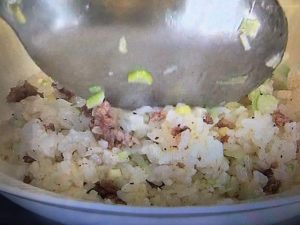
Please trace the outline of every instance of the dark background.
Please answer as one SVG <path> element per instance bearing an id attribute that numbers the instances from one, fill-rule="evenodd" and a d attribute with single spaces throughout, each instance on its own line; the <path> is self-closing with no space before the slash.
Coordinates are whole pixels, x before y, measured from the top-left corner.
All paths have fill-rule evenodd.
<path id="1" fill-rule="evenodd" d="M 62 225 L 62 224 L 51 221 L 42 217 L 36 215 L 16 205 L 0 195 L 0 225 Z M 285 223 L 275 224 L 278 225 L 300 225 L 300 216 L 297 216 L 299 217 L 283 222 Z M 299 211 L 300 213 L 300 208 Z"/>
<path id="2" fill-rule="evenodd" d="M 0 194 L 0 225 L 63 225 L 44 218 L 36 215 L 26 210 L 11 202 L 2 196 Z"/>

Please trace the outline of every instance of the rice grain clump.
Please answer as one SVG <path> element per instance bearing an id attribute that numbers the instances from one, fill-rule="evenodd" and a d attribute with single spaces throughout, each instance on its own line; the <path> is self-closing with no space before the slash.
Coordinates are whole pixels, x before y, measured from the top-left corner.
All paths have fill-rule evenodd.
<path id="1" fill-rule="evenodd" d="M 40 75 L 33 77 L 24 83 L 34 91 L 10 104 L 13 112 L 11 119 L 3 124 L 1 129 L 10 130 L 13 135 L 1 135 L 1 160 L 22 168 L 17 177 L 25 182 L 38 187 L 73 197 L 109 203 L 152 206 L 175 206 L 212 204 L 258 198 L 287 190 L 299 181 L 299 156 L 300 126 L 295 116 L 286 113 L 288 105 L 275 96 L 272 85 L 272 81 L 268 81 L 249 95 L 250 104 L 241 104 L 236 102 L 213 108 L 189 107 L 183 104 L 158 108 L 147 106 L 131 111 L 114 108 L 106 100 L 89 110 L 84 99 L 74 95 L 69 91 L 52 82 L 49 78 Z M 10 96 L 16 96 L 17 87 L 11 90 Z M 272 96 L 277 101 L 265 101 Z M 265 96 L 263 104 L 260 96 Z M 21 88 L 24 94 L 24 84 Z"/>

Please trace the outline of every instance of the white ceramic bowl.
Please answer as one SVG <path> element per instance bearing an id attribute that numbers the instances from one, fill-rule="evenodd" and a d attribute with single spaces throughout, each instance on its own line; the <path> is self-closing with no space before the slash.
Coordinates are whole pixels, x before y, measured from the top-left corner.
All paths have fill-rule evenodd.
<path id="1" fill-rule="evenodd" d="M 155 225 L 159 224 L 168 225 L 202 225 L 216 224 L 229 225 L 236 224 L 251 225 L 255 224 L 257 225 L 272 224 L 290 219 L 300 214 L 300 191 L 293 190 L 294 192 L 267 199 L 237 204 L 199 207 L 174 207 L 170 208 L 164 207 L 138 207 L 118 205 L 108 205 L 100 203 L 76 200 L 61 196 L 26 184 L 3 174 L 0 174 L 0 191 L 9 199 L 27 209 L 37 214 L 65 224 L 76 225 L 89 224 L 114 225 L 118 224 L 127 225 Z"/>
<path id="2" fill-rule="evenodd" d="M 269 198 L 229 205 L 225 205 L 193 207 L 178 207 L 172 208 L 150 207 L 152 208 L 113 205 L 109 205 L 98 203 L 72 199 L 33 187 L 4 174 L 3 166 L 0 163 L 0 192 L 9 199 L 23 207 L 35 213 L 65 224 L 75 225 L 90 224 L 116 225 L 117 224 L 127 225 L 156 224 L 168 225 L 219 224 L 225 225 L 240 224 L 272 224 L 286 220 L 296 216 L 300 215 L 300 190 L 294 189 L 289 192 Z M 14 86 L 17 81 L 24 79 L 33 74 L 40 72 L 40 70 L 31 60 L 9 27 L 0 18 L 0 113 L 1 119 L 6 119 L 9 115 L 9 110 L 5 106 L 5 97 L 9 90 L 9 87 Z M 298 29 L 300 22 L 300 0 L 281 0 L 289 18 L 290 40 L 289 39 L 288 49 L 290 60 L 294 62 L 300 61 L 300 29 Z M 11 174 L 12 171 L 5 171 Z"/>

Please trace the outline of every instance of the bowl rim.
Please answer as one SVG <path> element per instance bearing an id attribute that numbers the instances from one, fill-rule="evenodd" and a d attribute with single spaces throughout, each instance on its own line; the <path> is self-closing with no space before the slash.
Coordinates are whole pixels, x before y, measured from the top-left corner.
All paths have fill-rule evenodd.
<path id="1" fill-rule="evenodd" d="M 228 204 L 224 204 L 200 206 L 190 206 L 168 207 L 150 206 L 152 207 L 141 206 L 119 205 L 107 204 L 99 202 L 95 202 L 86 200 L 81 200 L 65 196 L 39 188 L 22 182 L 14 178 L 5 175 L 7 179 L 14 182 L 18 182 L 28 189 L 28 190 L 15 186 L 3 183 L 0 183 L 0 191 L 3 195 L 8 197 L 10 196 L 21 199 L 47 205 L 60 208 L 78 211 L 84 211 L 109 214 L 145 216 L 157 216 L 164 217 L 173 216 L 174 217 L 207 215 L 253 211 L 274 208 L 300 203 L 300 194 L 285 197 L 279 196 L 274 197 L 276 198 L 260 199 Z M 38 192 L 33 192 L 35 190 Z"/>

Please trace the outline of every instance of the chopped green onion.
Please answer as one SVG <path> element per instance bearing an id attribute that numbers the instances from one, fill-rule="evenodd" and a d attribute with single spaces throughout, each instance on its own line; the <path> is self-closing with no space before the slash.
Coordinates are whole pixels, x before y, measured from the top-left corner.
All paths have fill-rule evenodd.
<path id="1" fill-rule="evenodd" d="M 102 91 L 102 88 L 100 86 L 94 85 L 95 86 L 91 86 L 89 89 L 89 91 L 91 94 L 95 94 Z"/>
<path id="2" fill-rule="evenodd" d="M 140 83 L 150 85 L 152 85 L 153 81 L 153 78 L 151 73 L 145 70 L 137 70 L 130 72 L 128 75 L 128 82 L 131 83 Z"/>
<path id="3" fill-rule="evenodd" d="M 108 176 L 111 178 L 118 178 L 122 176 L 122 173 L 120 169 L 112 169 L 108 172 Z"/>
<path id="4" fill-rule="evenodd" d="M 287 164 L 288 173 L 289 171 L 290 173 L 294 171 L 295 166 L 292 164 Z"/>
<path id="5" fill-rule="evenodd" d="M 192 110 L 191 107 L 185 104 L 178 104 L 176 107 L 175 112 L 180 115 L 185 115 L 190 114 Z"/>
<path id="6" fill-rule="evenodd" d="M 271 79 L 267 79 L 263 84 L 259 86 L 259 89 L 262 94 L 268 94 L 272 95 L 273 93 L 273 81 Z"/>
<path id="7" fill-rule="evenodd" d="M 243 75 L 235 77 L 234 77 L 224 81 L 217 81 L 217 84 L 222 85 L 241 85 L 245 83 L 248 78 L 248 75 Z"/>
<path id="8" fill-rule="evenodd" d="M 245 153 L 243 151 L 242 147 L 240 145 L 236 144 L 225 144 L 224 147 L 224 155 L 228 157 L 231 157 L 236 159 L 241 160 L 245 157 Z"/>
<path id="9" fill-rule="evenodd" d="M 216 179 L 207 179 L 207 184 L 211 186 L 215 185 L 216 183 Z"/>
<path id="10" fill-rule="evenodd" d="M 288 76 L 291 70 L 289 66 L 285 63 L 282 63 L 277 67 L 273 73 L 274 75 L 273 77 L 274 79 L 277 83 L 277 87 L 280 89 L 285 89 L 287 88 L 287 84 Z"/>
<path id="11" fill-rule="evenodd" d="M 258 110 L 257 105 L 257 101 L 259 97 L 261 94 L 260 90 L 258 89 L 256 89 L 252 91 L 248 96 L 249 99 L 252 103 L 252 108 L 254 111 Z"/>
<path id="12" fill-rule="evenodd" d="M 251 46 L 248 37 L 253 38 L 255 38 L 261 25 L 259 20 L 255 18 L 244 18 L 239 28 L 240 34 L 240 39 L 245 51 L 249 51 L 251 48 Z"/>
<path id="13" fill-rule="evenodd" d="M 274 96 L 270 95 L 260 95 L 257 100 L 257 107 L 258 111 L 264 114 L 270 113 L 274 112 L 277 108 L 278 104 L 278 101 Z"/>
<path id="14" fill-rule="evenodd" d="M 241 152 L 237 151 L 233 151 L 229 149 L 230 150 L 224 150 L 224 154 L 225 156 L 235 158 L 240 160 L 244 158 L 244 154 Z"/>
<path id="15" fill-rule="evenodd" d="M 255 38 L 261 25 L 258 19 L 246 18 L 244 18 L 240 26 L 239 30 L 243 33 L 250 37 Z"/>
<path id="16" fill-rule="evenodd" d="M 224 107 L 214 107 L 208 110 L 208 111 L 210 115 L 211 115 L 213 119 L 217 119 L 219 116 L 220 115 L 223 113 L 224 113 Z"/>
<path id="17" fill-rule="evenodd" d="M 231 110 L 237 109 L 242 106 L 241 105 L 241 104 L 237 102 L 229 102 L 224 106 L 227 108 Z"/>
<path id="18" fill-rule="evenodd" d="M 145 155 L 135 154 L 131 154 L 130 157 L 131 161 L 135 163 L 137 165 L 142 168 L 146 168 L 149 164 L 149 161 L 148 161 L 146 156 Z"/>
<path id="19" fill-rule="evenodd" d="M 252 91 L 248 96 L 249 99 L 252 103 L 252 107 L 254 111 L 255 111 L 259 110 L 257 104 L 257 102 L 260 96 L 265 95 L 272 95 L 273 91 L 273 81 L 271 79 L 267 79 L 264 83 L 257 88 Z"/>
<path id="20" fill-rule="evenodd" d="M 87 108 L 91 109 L 92 108 L 96 106 L 101 104 L 103 101 L 105 97 L 104 91 L 101 91 L 93 95 L 88 98 L 86 104 Z"/>
<path id="21" fill-rule="evenodd" d="M 273 73 L 275 75 L 281 75 L 287 78 L 291 70 L 291 68 L 285 63 L 280 64 L 278 67 L 277 67 Z"/>
<path id="22" fill-rule="evenodd" d="M 18 3 L 13 3 L 15 4 L 11 4 L 10 7 L 9 5 L 10 9 L 14 15 L 14 16 L 18 23 L 19 22 L 21 24 L 25 24 L 27 20 L 26 17 L 23 12 Z"/>
<path id="23" fill-rule="evenodd" d="M 127 161 L 129 158 L 129 153 L 127 151 L 123 151 L 119 153 L 118 154 L 118 159 L 121 161 Z"/>
<path id="24" fill-rule="evenodd" d="M 229 128 L 225 127 L 222 127 L 218 129 L 218 132 L 221 137 L 223 137 L 227 135 Z"/>
<path id="25" fill-rule="evenodd" d="M 249 51 L 251 48 L 251 46 L 248 38 L 246 34 L 245 33 L 241 33 L 243 34 L 240 34 L 240 39 L 245 51 Z"/>

